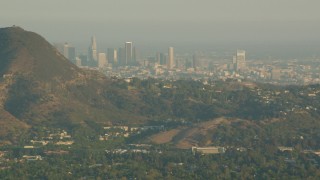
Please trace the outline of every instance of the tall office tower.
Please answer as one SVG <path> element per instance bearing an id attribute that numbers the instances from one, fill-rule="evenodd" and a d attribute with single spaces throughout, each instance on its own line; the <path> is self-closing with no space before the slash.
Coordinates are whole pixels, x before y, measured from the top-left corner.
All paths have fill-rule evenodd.
<path id="1" fill-rule="evenodd" d="M 246 54 L 244 50 L 237 50 L 236 59 L 236 70 L 238 71 L 242 71 L 246 69 L 246 60 L 245 56 Z"/>
<path id="2" fill-rule="evenodd" d="M 126 53 L 125 48 L 119 48 L 118 51 L 118 64 L 121 66 L 126 66 Z"/>
<path id="3" fill-rule="evenodd" d="M 174 66 L 174 51 L 173 47 L 169 47 L 168 52 L 168 53 L 167 68 L 170 69 L 172 69 Z"/>
<path id="4" fill-rule="evenodd" d="M 94 35 L 91 39 L 91 44 L 89 48 L 88 57 L 89 57 L 89 61 L 93 61 L 97 62 L 98 61 L 98 57 L 97 48 L 96 39 Z"/>
<path id="5" fill-rule="evenodd" d="M 125 64 L 128 65 L 132 65 L 133 63 L 133 54 L 134 56 L 133 51 L 133 47 L 132 42 L 126 42 L 125 45 Z"/>
<path id="6" fill-rule="evenodd" d="M 113 48 L 108 48 L 107 52 L 108 60 L 109 63 L 115 66 L 118 64 L 118 58 L 117 49 Z"/>
<path id="7" fill-rule="evenodd" d="M 98 56 L 98 66 L 99 68 L 103 68 L 107 66 L 107 58 L 105 53 L 99 53 Z"/>

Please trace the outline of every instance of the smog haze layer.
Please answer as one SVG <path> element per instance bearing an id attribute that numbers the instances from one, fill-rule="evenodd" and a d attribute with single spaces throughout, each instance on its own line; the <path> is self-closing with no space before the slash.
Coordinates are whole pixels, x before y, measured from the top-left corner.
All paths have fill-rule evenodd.
<path id="1" fill-rule="evenodd" d="M 86 47 L 89 43 L 91 35 L 96 35 L 101 48 L 122 46 L 124 41 L 132 41 L 141 49 L 162 49 L 168 46 L 180 47 L 181 51 L 196 50 L 214 50 L 221 51 L 242 48 L 257 54 L 281 56 L 290 54 L 294 56 L 304 55 L 308 56 L 319 55 L 320 43 L 320 13 L 318 9 L 320 1 L 314 0 L 305 1 L 297 0 L 271 0 L 267 1 L 245 0 L 234 1 L 230 0 L 163 0 L 159 1 L 141 0 L 130 1 L 120 0 L 96 0 L 92 1 L 76 0 L 65 1 L 61 0 L 50 1 L 32 0 L 27 2 L 16 0 L 7 0 L 1 4 L 0 19 L 2 27 L 15 25 L 20 26 L 27 30 L 38 32 L 52 42 L 70 42 L 77 46 Z"/>

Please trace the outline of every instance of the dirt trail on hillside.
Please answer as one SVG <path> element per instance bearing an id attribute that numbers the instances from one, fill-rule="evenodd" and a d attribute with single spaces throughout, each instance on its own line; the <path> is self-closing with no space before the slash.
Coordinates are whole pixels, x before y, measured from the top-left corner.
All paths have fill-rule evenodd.
<path id="1" fill-rule="evenodd" d="M 150 138 L 153 143 L 159 144 L 163 144 L 171 142 L 174 136 L 175 137 L 182 129 L 182 128 L 180 129 L 174 129 L 167 131 L 156 134 L 151 137 Z"/>
<path id="2" fill-rule="evenodd" d="M 202 139 L 203 137 L 207 135 L 208 131 L 213 131 L 221 124 L 229 124 L 238 120 L 234 119 L 227 119 L 223 117 L 197 124 L 192 127 L 181 127 L 164 132 L 159 133 L 155 135 L 154 135 L 150 138 L 153 143 L 160 144 L 169 143 L 171 142 L 175 144 L 177 148 L 183 149 L 187 149 L 192 147 L 193 146 L 197 146 Z M 212 142 L 209 140 L 206 144 L 210 144 Z"/>

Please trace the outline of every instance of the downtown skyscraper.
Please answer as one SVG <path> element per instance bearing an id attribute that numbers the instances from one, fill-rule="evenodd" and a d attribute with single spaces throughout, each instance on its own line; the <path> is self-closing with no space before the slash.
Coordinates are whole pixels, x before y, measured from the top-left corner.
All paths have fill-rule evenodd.
<path id="1" fill-rule="evenodd" d="M 131 42 L 126 42 L 125 45 L 125 64 L 128 65 L 132 65 L 133 63 L 133 43 Z"/>
<path id="2" fill-rule="evenodd" d="M 92 36 L 91 40 L 91 44 L 88 50 L 88 60 L 90 63 L 91 64 L 97 64 L 98 58 L 97 45 L 95 36 Z"/>
<path id="3" fill-rule="evenodd" d="M 168 53 L 167 68 L 170 69 L 172 69 L 174 66 L 174 51 L 173 47 L 169 47 L 168 52 Z"/>
<path id="4" fill-rule="evenodd" d="M 244 71 L 246 68 L 246 52 L 243 50 L 237 50 L 236 57 L 236 70 L 239 71 Z"/>

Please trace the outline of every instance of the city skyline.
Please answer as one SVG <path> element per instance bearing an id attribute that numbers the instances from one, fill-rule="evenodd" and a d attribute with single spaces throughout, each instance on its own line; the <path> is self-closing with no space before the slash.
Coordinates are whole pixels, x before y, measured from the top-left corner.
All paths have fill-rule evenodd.
<path id="1" fill-rule="evenodd" d="M 295 59 L 287 60 L 271 59 L 267 61 L 252 59 L 247 60 L 246 50 L 242 49 L 233 50 L 232 55 L 226 55 L 223 57 L 219 57 L 209 52 L 197 51 L 184 54 L 179 53 L 175 54 L 173 47 L 168 47 L 166 51 L 158 51 L 150 56 L 141 57 L 137 58 L 133 42 L 128 41 L 118 48 L 108 48 L 107 51 L 97 51 L 98 47 L 96 38 L 92 36 L 87 56 L 82 54 L 75 58 L 75 47 L 68 43 L 60 44 L 55 44 L 55 47 L 67 58 L 81 68 L 92 68 L 101 71 L 107 76 L 127 78 L 137 77 L 143 79 L 147 77 L 151 77 L 168 79 L 183 78 L 187 77 L 192 78 L 202 78 L 215 77 L 219 79 L 231 78 L 240 81 L 244 79 L 261 82 L 291 84 L 311 84 L 320 82 L 319 75 L 315 70 L 320 68 L 318 66 L 310 67 L 315 62 L 319 60 L 315 57 L 310 59 L 300 60 Z M 98 57 L 97 62 L 91 57 L 94 51 Z"/>
<path id="2" fill-rule="evenodd" d="M 154 43 L 150 44 L 144 44 L 138 41 L 133 43 L 136 45 L 132 49 L 134 57 L 138 48 L 138 54 L 143 57 L 152 56 L 157 53 L 162 52 L 167 52 L 169 46 L 176 47 L 175 50 L 178 54 L 186 54 L 184 53 L 192 54 L 196 52 L 200 52 L 211 53 L 216 57 L 223 58 L 233 56 L 234 49 L 245 49 L 249 54 L 248 59 L 262 59 L 266 60 L 271 59 L 297 59 L 320 57 L 320 43 L 313 46 L 304 44 L 275 44 L 271 46 L 268 44 L 251 44 L 233 43 L 216 45 L 204 44 L 199 45 L 199 44 L 192 45 L 188 44 L 169 43 L 161 44 Z M 96 46 L 95 44 L 96 52 L 103 52 L 107 53 L 110 48 L 116 49 L 117 55 L 116 59 L 117 63 L 124 63 L 120 60 L 126 58 L 125 47 L 126 42 L 131 42 L 129 41 L 125 41 L 120 43 L 110 44 L 105 44 L 106 39 L 102 37 L 98 37 L 98 44 L 95 39 Z M 90 49 L 92 45 L 92 40 L 93 36 L 91 35 L 91 41 L 87 36 L 87 42 L 80 44 L 73 42 L 67 42 L 77 49 L 75 53 L 79 56 L 88 54 L 88 44 L 90 44 Z M 63 45 L 65 41 L 63 40 L 59 42 L 53 42 L 52 45 Z"/>

